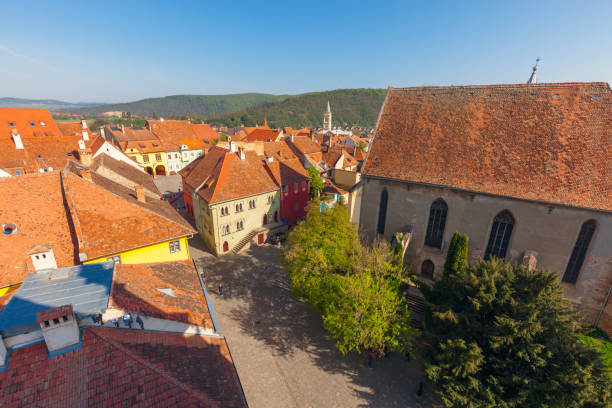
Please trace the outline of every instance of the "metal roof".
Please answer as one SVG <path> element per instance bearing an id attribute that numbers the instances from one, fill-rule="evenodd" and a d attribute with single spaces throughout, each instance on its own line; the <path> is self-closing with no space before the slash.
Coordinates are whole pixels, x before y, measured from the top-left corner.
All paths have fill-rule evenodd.
<path id="1" fill-rule="evenodd" d="M 81 317 L 103 312 L 108 306 L 114 270 L 114 261 L 69 267 L 29 274 L 4 310 L 0 317 L 0 331 L 36 324 L 36 313 L 63 305 L 72 304 L 75 315 Z"/>

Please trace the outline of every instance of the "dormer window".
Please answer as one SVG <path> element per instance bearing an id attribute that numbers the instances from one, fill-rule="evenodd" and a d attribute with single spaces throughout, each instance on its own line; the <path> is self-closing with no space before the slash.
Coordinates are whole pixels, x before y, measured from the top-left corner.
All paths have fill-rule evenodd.
<path id="1" fill-rule="evenodd" d="M 40 122 L 41 127 L 42 126 L 46 126 L 45 122 L 41 121 Z"/>
<path id="2" fill-rule="evenodd" d="M 31 121 L 30 124 L 30 125 L 34 127 L 35 126 L 35 122 Z"/>
<path id="3" fill-rule="evenodd" d="M 16 224 L 12 223 L 7 223 L 9 224 L 3 224 L 2 228 L 3 230 L 3 234 L 5 235 L 9 235 L 17 233 L 17 228 Z"/>

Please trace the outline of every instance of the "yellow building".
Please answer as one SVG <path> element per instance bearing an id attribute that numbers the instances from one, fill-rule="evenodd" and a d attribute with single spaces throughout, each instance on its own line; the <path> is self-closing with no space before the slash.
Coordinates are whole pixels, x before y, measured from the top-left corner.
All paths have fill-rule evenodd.
<path id="1" fill-rule="evenodd" d="M 168 174 L 168 166 L 165 152 L 178 150 L 178 147 L 169 145 L 164 143 L 146 128 L 134 128 L 121 126 L 121 128 L 103 128 L 101 132 L 104 138 L 110 141 L 121 148 L 127 156 L 133 159 L 144 169 L 150 174 L 154 176 Z"/>
<path id="2" fill-rule="evenodd" d="M 207 246 L 218 255 L 230 252 L 237 252 L 251 243 L 263 244 L 271 232 L 285 228 L 280 216 L 280 188 L 266 169 L 264 158 L 255 152 L 236 149 L 236 145 L 232 142 L 229 150 L 215 146 L 202 158 L 195 161 L 179 172 L 183 178 L 186 205 L 191 207 L 197 229 Z"/>

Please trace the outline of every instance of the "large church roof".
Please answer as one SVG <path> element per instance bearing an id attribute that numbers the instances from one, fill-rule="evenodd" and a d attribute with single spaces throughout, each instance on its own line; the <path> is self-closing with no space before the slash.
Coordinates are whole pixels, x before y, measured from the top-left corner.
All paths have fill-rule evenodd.
<path id="1" fill-rule="evenodd" d="M 522 199 L 612 211 L 612 94 L 609 84 L 600 82 L 444 87 L 390 88 L 382 109 L 374 139 L 363 170 L 364 175 L 454 188 Z"/>

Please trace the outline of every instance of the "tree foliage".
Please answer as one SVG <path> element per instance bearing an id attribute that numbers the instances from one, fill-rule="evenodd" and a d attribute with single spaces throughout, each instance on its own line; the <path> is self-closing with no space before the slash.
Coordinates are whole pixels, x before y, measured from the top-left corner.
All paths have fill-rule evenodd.
<path id="1" fill-rule="evenodd" d="M 463 277 L 467 268 L 468 246 L 468 239 L 467 235 L 455 232 L 452 238 L 448 249 L 446 261 L 444 267 L 444 275 L 451 277 Z"/>
<path id="2" fill-rule="evenodd" d="M 465 268 L 465 272 L 447 273 L 431 287 L 423 286 L 429 309 L 427 323 L 431 346 L 428 352 L 427 375 L 436 384 L 437 390 L 447 407 L 603 407 L 610 403 L 610 385 L 598 353 L 578 340 L 579 325 L 575 313 L 564 296 L 556 275 L 547 271 L 530 271 L 524 267 L 494 259 L 490 261 L 479 260 L 476 264 Z"/>
<path id="3" fill-rule="evenodd" d="M 320 176 L 318 171 L 314 167 L 310 166 L 306 169 L 310 177 L 310 192 L 311 198 L 318 198 L 319 192 L 323 190 L 324 186 L 323 180 Z"/>
<path id="4" fill-rule="evenodd" d="M 314 201 L 311 205 L 305 220 L 298 224 L 289 234 L 283 252 L 283 265 L 290 278 L 294 293 L 310 302 L 322 315 L 325 327 L 337 341 L 337 347 L 344 353 L 351 351 L 361 352 L 366 350 L 380 353 L 399 350 L 407 352 L 413 332 L 409 325 L 410 315 L 407 306 L 403 301 L 400 289 L 401 277 L 401 267 L 396 264 L 394 255 L 387 243 L 378 240 L 370 247 L 363 247 L 359 241 L 356 228 L 350 221 L 346 206 L 341 202 L 324 212 L 320 211 L 318 202 Z"/>

